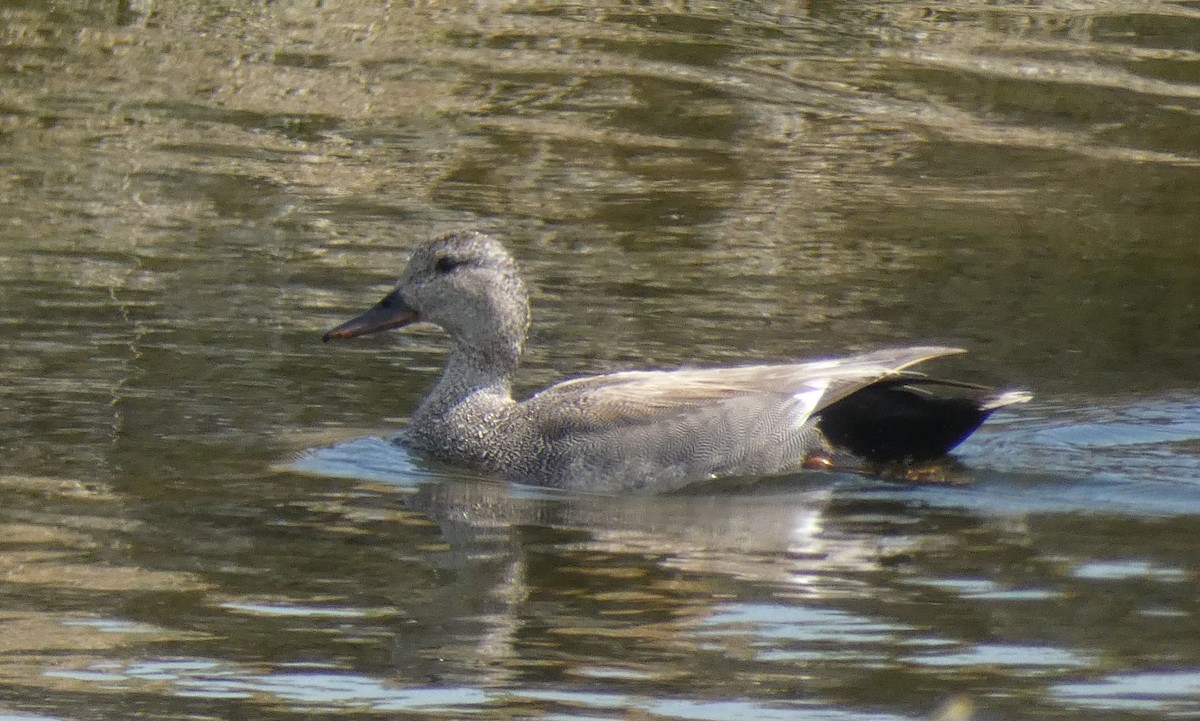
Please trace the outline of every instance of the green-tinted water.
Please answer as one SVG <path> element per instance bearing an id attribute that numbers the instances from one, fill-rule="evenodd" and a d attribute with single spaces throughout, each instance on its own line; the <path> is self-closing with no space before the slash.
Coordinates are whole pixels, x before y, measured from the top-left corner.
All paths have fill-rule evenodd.
<path id="1" fill-rule="evenodd" d="M 1038 4 L 937 3 L 487 4 L 65 2 L 0 8 L 0 509 L 0 715 L 53 719 L 386 717 L 423 718 L 918 719 L 946 704 L 987 718 L 1200 716 L 1200 361 L 1200 123 L 1200 7 L 1193 3 Z M 828 473 L 730 484 L 665 498 L 576 497 L 514 488 L 413 458 L 377 439 L 404 420 L 443 360 L 442 338 L 429 329 L 324 348 L 319 332 L 378 298 L 417 239 L 455 226 L 489 229 L 509 243 L 535 289 L 534 334 L 521 384 L 526 391 L 572 374 L 624 368 L 778 360 L 914 342 L 964 345 L 974 352 L 942 367 L 985 382 L 1033 389 L 1036 403 L 998 417 L 960 451 L 969 486 L 908 488 Z"/>

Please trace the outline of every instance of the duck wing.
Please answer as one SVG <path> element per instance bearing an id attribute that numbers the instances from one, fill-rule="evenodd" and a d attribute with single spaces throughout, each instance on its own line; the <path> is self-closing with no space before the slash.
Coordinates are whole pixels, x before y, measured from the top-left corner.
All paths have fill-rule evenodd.
<path id="1" fill-rule="evenodd" d="M 554 485 L 625 488 L 642 486 L 660 490 L 707 477 L 780 473 L 799 468 L 809 452 L 823 449 L 826 443 L 813 420 L 816 415 L 867 387 L 888 379 L 924 378 L 905 369 L 921 361 L 964 352 L 957 348 L 924 346 L 874 351 L 846 357 L 796 363 L 690 370 L 621 372 L 566 381 L 539 392 L 521 404 L 524 415 L 537 426 L 543 447 L 538 455 L 541 466 L 526 470 L 532 475 L 554 479 Z"/>
<path id="2" fill-rule="evenodd" d="M 786 404 L 794 408 L 795 422 L 801 423 L 814 413 L 875 382 L 899 375 L 908 367 L 930 359 L 966 352 L 955 347 L 922 346 L 874 351 L 851 356 L 787 364 L 758 365 L 722 368 L 619 372 L 570 380 L 552 386 L 534 395 L 523 404 L 536 415 L 556 408 L 557 420 L 579 430 L 592 427 L 605 428 L 614 424 L 647 422 L 680 415 L 738 398 L 755 397 L 763 404 L 765 413 L 771 405 Z"/>

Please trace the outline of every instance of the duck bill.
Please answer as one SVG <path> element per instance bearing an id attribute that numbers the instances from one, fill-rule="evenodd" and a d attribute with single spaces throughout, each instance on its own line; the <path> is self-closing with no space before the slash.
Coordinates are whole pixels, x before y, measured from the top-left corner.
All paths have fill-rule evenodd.
<path id="1" fill-rule="evenodd" d="M 361 336 L 408 325 L 420 320 L 417 311 L 406 304 L 394 291 L 384 298 L 377 304 L 358 316 L 326 332 L 323 336 L 323 341 L 338 340 Z"/>

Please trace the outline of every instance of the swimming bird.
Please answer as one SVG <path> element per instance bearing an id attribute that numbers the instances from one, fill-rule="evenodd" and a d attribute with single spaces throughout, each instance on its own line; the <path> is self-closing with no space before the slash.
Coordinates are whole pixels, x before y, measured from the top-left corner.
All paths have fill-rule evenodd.
<path id="1" fill-rule="evenodd" d="M 444 234 L 416 247 L 395 288 L 366 312 L 324 333 L 324 340 L 345 339 L 425 321 L 441 327 L 449 337 L 450 353 L 432 389 L 416 408 L 399 443 L 430 456 L 528 484 L 602 492 L 671 490 L 693 482 L 730 476 L 779 475 L 812 468 L 861 468 L 894 463 L 916 463 L 940 457 L 963 441 L 995 410 L 1031 398 L 1022 391 L 997 392 L 973 384 L 932 379 L 905 369 L 924 361 L 964 351 L 935 345 L 895 348 L 803 362 L 704 369 L 624 371 L 566 380 L 518 401 L 512 395 L 512 378 L 522 356 L 530 322 L 529 295 L 513 256 L 494 238 L 475 231 Z"/>

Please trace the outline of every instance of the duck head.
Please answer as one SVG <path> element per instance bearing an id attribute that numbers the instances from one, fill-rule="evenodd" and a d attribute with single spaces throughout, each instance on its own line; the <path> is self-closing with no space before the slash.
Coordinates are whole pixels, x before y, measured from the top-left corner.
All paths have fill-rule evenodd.
<path id="1" fill-rule="evenodd" d="M 345 339 L 423 322 L 439 325 L 451 337 L 456 349 L 483 357 L 486 362 L 503 361 L 514 366 L 523 348 L 529 325 L 528 293 L 513 258 L 497 241 L 482 233 L 465 231 L 446 234 L 420 246 L 413 253 L 395 288 L 369 310 L 323 334 L 324 341 Z"/>

